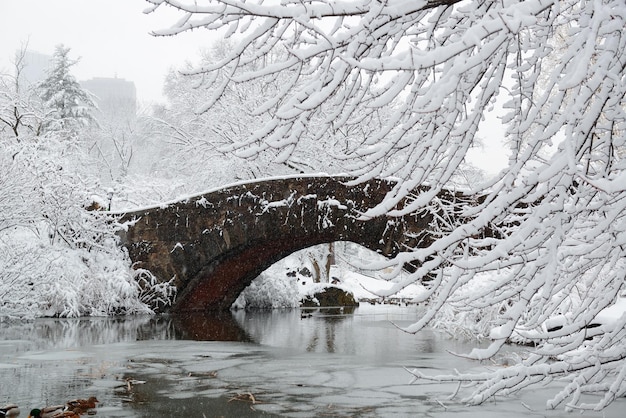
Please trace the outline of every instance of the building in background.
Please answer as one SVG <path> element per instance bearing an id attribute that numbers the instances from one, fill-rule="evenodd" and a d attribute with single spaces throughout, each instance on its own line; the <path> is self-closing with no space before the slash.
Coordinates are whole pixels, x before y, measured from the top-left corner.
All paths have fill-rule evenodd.
<path id="1" fill-rule="evenodd" d="M 127 122 L 135 119 L 137 110 L 136 89 L 134 82 L 115 77 L 98 77 L 80 82 L 81 86 L 95 96 L 94 100 L 99 109 L 99 114 L 96 115 L 100 121 L 122 121 Z M 46 79 L 48 70 L 52 62 L 52 56 L 34 51 L 28 50 L 23 52 L 22 67 L 19 74 L 19 83 L 23 86 L 32 86 Z M 20 50 L 15 53 L 20 54 Z"/>
<path id="2" fill-rule="evenodd" d="M 94 100 L 98 106 L 101 119 L 109 121 L 128 122 L 134 120 L 136 116 L 136 88 L 134 82 L 119 78 L 99 77 L 84 81 L 81 81 L 81 86 L 95 96 Z"/>
<path id="3" fill-rule="evenodd" d="M 23 66 L 19 74 L 19 81 L 20 85 L 27 86 L 33 85 L 42 81 L 47 77 L 47 71 L 52 61 L 52 57 L 53 56 L 29 50 L 24 51 L 23 61 L 22 62 Z M 20 51 L 16 51 L 16 54 L 20 54 Z"/>

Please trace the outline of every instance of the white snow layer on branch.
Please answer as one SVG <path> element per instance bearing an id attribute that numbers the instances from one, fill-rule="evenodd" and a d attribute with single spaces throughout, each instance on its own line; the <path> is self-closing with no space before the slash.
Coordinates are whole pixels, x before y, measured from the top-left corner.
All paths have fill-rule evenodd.
<path id="1" fill-rule="evenodd" d="M 496 338 L 491 348 L 469 354 L 480 359 L 493 355 L 505 340 L 524 340 L 536 343 L 535 353 L 514 367 L 476 375 L 457 375 L 430 379 L 476 382 L 476 392 L 466 400 L 477 404 L 498 394 L 512 392 L 560 374 L 570 374 L 574 380 L 549 405 L 599 409 L 625 393 L 624 321 L 618 321 L 601 335 L 587 340 L 588 324 L 623 293 L 626 274 L 626 189 L 624 185 L 626 162 L 626 5 L 623 0 L 437 1 L 271 2 L 242 0 L 184 1 L 151 1 L 156 7 L 165 3 L 184 12 L 185 18 L 171 29 L 158 33 L 170 35 L 201 26 L 211 30 L 227 30 L 236 45 L 219 63 L 196 69 L 195 74 L 205 73 L 219 93 L 208 105 L 215 105 L 228 85 L 281 76 L 290 81 L 259 106 L 267 118 L 257 134 L 229 145 L 230 150 L 241 150 L 247 157 L 274 148 L 285 162 L 307 138 L 337 138 L 338 131 L 347 139 L 342 158 L 359 181 L 381 176 L 400 179 L 385 200 L 365 213 L 364 217 L 436 213 L 429 231 L 434 240 L 421 248 L 406 248 L 394 260 L 400 267 L 409 261 L 419 266 L 410 278 L 394 285 L 393 291 L 431 275 L 424 298 L 428 309 L 423 319 L 407 329 L 413 333 L 428 324 L 452 328 L 464 317 L 471 331 Z M 483 196 L 475 205 L 456 201 L 433 203 L 440 190 L 450 188 L 484 124 L 486 113 L 498 102 L 505 111 L 499 116 L 505 127 L 510 156 L 508 167 L 493 179 L 469 191 Z M 566 322 L 559 331 L 546 332 L 545 321 L 562 314 Z M 582 403 L 580 394 L 599 391 L 604 397 L 592 406 Z M 363 121 L 377 121 L 369 130 L 363 130 Z"/>

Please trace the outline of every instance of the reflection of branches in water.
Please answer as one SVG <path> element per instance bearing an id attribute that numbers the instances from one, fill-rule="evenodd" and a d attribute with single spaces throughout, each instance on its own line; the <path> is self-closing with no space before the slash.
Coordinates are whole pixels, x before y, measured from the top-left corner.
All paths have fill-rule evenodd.
<path id="1" fill-rule="evenodd" d="M 336 335 L 335 330 L 335 326 L 338 321 L 338 317 L 330 318 L 332 317 L 325 317 L 323 321 L 316 321 L 313 329 L 313 333 L 306 348 L 307 352 L 314 352 L 318 351 L 320 340 L 320 334 L 325 334 L 325 351 L 329 353 L 335 353 L 335 339 Z"/>
<path id="2" fill-rule="evenodd" d="M 325 328 L 326 330 L 326 344 L 327 350 L 330 354 L 335 352 L 335 324 L 333 321 L 332 323 L 328 323 Z"/>
<path id="3" fill-rule="evenodd" d="M 173 340 L 180 339 L 226 341 L 250 341 L 250 338 L 229 313 L 217 316 L 200 314 L 183 316 L 165 315 L 146 316 L 100 317 L 70 319 L 38 319 L 31 321 L 0 321 L 0 340 L 21 340 L 28 335 L 29 349 L 42 349 L 65 348 L 146 340 Z"/>
<path id="4" fill-rule="evenodd" d="M 273 310 L 256 310 L 252 311 L 238 310 L 232 312 L 232 317 L 235 321 L 244 331 L 249 337 L 252 342 L 262 343 L 266 339 L 273 339 L 275 336 L 281 336 L 289 338 L 289 333 L 283 331 L 290 328 L 289 324 L 296 316 L 295 309 L 291 315 L 285 313 L 290 311 Z M 277 333 L 277 330 L 282 330 Z"/>
<path id="5" fill-rule="evenodd" d="M 33 349 L 56 348 L 66 348 L 80 346 L 112 343 L 141 340 L 150 338 L 161 339 L 174 339 L 175 332 L 170 318 L 159 316 L 131 316 L 133 317 L 105 318 L 57 319 L 41 319 L 25 322 L 0 322 L 0 333 L 3 339 L 23 339 L 26 334 Z"/>
<path id="6" fill-rule="evenodd" d="M 338 336 L 343 336 L 347 333 L 340 330 L 350 328 L 350 324 L 344 321 L 351 318 L 355 308 L 345 307 L 343 308 L 323 308 L 300 310 L 271 310 L 237 311 L 233 312 L 233 317 L 245 332 L 255 342 L 269 345 L 300 348 L 305 347 L 307 351 L 313 351 L 334 353 L 339 350 L 343 351 L 356 352 L 350 337 L 337 341 Z"/>
<path id="7" fill-rule="evenodd" d="M 312 336 L 308 344 L 307 343 L 306 351 L 309 352 L 314 352 L 319 342 L 318 329 L 317 327 L 316 327 Z"/>

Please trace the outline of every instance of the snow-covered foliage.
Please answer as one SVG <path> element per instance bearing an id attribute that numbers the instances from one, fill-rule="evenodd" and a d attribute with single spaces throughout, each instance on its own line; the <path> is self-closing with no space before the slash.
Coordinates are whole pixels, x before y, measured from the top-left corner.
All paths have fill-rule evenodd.
<path id="1" fill-rule="evenodd" d="M 126 313 L 151 313 L 151 306 L 169 303 L 173 295 L 171 286 L 158 284 L 141 272 L 132 271 L 127 253 L 119 246 L 116 231 L 119 225 L 103 211 L 89 211 L 85 208 L 92 204 L 91 193 L 96 187 L 75 170 L 80 151 L 73 149 L 68 138 L 59 140 L 52 135 L 0 149 L 0 158 L 3 163 L 0 167 L 0 210 L 2 214 L 0 221 L 0 315 L 17 317 L 107 315 Z"/>
<path id="2" fill-rule="evenodd" d="M 148 272 L 133 270 L 127 254 L 119 245 L 116 232 L 120 227 L 114 218 L 99 209 L 106 209 L 106 192 L 99 187 L 92 170 L 93 164 L 86 151 L 86 131 L 81 131 L 81 124 L 63 123 L 63 130 L 49 129 L 44 132 L 34 127 L 46 120 L 47 116 L 33 112 L 42 103 L 29 101 L 33 96 L 20 93 L 19 77 L 14 77 L 15 84 L 2 84 L 2 109 L 12 109 L 9 129 L 0 129 L 0 141 L 3 145 L 0 149 L 0 317 L 24 317 L 57 316 L 110 315 L 124 313 L 151 313 L 153 307 L 170 303 L 174 295 L 172 285 L 157 283 Z M 81 113 L 71 109 L 56 109 L 63 119 L 82 118 Z"/>
<path id="3" fill-rule="evenodd" d="M 3 234 L 0 243 L 0 267 L 2 271 L 2 284 L 0 288 L 0 316 L 27 318 L 48 316 L 74 317 L 87 315 L 98 316 L 126 313 L 149 313 L 152 311 L 139 298 L 138 288 L 134 281 L 128 262 L 114 245 L 109 244 L 108 248 L 95 251 L 82 248 L 72 249 L 60 244 L 55 245 L 30 234 L 14 232 L 13 234 Z"/>
<path id="4" fill-rule="evenodd" d="M 93 99 L 80 85 L 70 71 L 71 67 L 78 62 L 69 59 L 70 48 L 58 45 L 55 50 L 47 76 L 38 87 L 40 94 L 45 106 L 49 112 L 47 116 L 49 117 L 44 126 L 44 130 L 73 132 L 96 121 L 92 113 L 95 107 Z"/>
<path id="5" fill-rule="evenodd" d="M 296 279 L 289 280 L 289 278 L 272 276 L 270 272 L 264 272 L 251 283 L 239 296 L 233 305 L 234 309 L 256 308 L 265 309 L 290 308 L 299 307 L 300 297 Z"/>
<path id="6" fill-rule="evenodd" d="M 480 375 L 448 377 L 453 380 L 479 383 L 468 401 L 475 403 L 565 374 L 571 376 L 573 382 L 555 396 L 549 407 L 601 408 L 626 392 L 626 341 L 623 321 L 601 336 L 586 341 L 587 325 L 624 290 L 626 271 L 626 162 L 626 68 L 626 6 L 622 0 L 574 0 L 484 1 L 430 0 L 273 2 L 241 0 L 188 1 L 148 0 L 157 9 L 164 4 L 180 10 L 184 16 L 171 28 L 157 32 L 166 36 L 201 27 L 224 34 L 235 43 L 220 61 L 194 69 L 214 95 L 204 108 L 215 106 L 230 86 L 274 76 L 290 81 L 258 105 L 258 114 L 266 117 L 264 126 L 230 147 L 239 154 L 249 156 L 272 149 L 282 162 L 294 154 L 305 138 L 320 138 L 327 133 L 348 132 L 381 113 L 387 116 L 360 141 L 351 142 L 341 157 L 357 180 L 391 176 L 401 180 L 384 201 L 364 214 L 395 216 L 437 208 L 439 217 L 432 227 L 436 241 L 424 248 L 409 248 L 394 260 L 397 270 L 408 261 L 422 263 L 417 271 L 388 290 L 390 294 L 434 274 L 422 299 L 429 307 L 423 318 L 407 330 L 413 332 L 447 317 L 447 312 L 470 312 L 477 309 L 491 313 L 477 319 L 495 340 L 488 348 L 469 353 L 470 358 L 487 359 L 515 335 L 527 334 L 538 347 L 517 366 Z M 510 153 L 509 165 L 494 179 L 473 187 L 472 192 L 484 196 L 476 206 L 453 200 L 432 203 L 441 190 L 451 186 L 470 148 L 474 146 L 488 112 L 500 109 Z M 568 312 L 566 326 L 550 333 L 541 330 L 546 319 Z M 603 395 L 591 404 L 582 403 L 581 395 L 588 392 Z M 490 272 L 500 273 L 491 281 L 483 279 Z M 410 204 L 399 204 L 410 195 Z"/>
<path id="7" fill-rule="evenodd" d="M 152 122 L 153 136 L 161 139 L 161 145 L 168 148 L 168 159 L 160 163 L 167 168 L 167 172 L 185 176 L 191 184 L 198 184 L 207 187 L 223 185 L 236 181 L 280 175 L 319 172 L 335 173 L 343 171 L 343 161 L 337 158 L 347 146 L 353 135 L 327 132 L 323 138 L 307 135 L 298 148 L 285 160 L 279 155 L 282 151 L 272 147 L 265 147 L 258 152 L 248 153 L 242 150 L 235 152 L 241 142 L 257 135 L 256 130 L 266 124 L 270 118 L 259 110 L 266 101 L 272 100 L 291 79 L 289 75 L 274 74 L 247 82 L 230 84 L 220 91 L 218 101 L 214 90 L 205 88 L 203 76 L 194 73 L 193 68 L 188 64 L 181 68 L 170 72 L 165 80 L 164 93 L 167 99 L 167 104 L 155 110 Z M 200 65 L 209 67 L 222 60 L 233 48 L 232 41 L 220 41 L 204 52 L 200 60 Z M 267 61 L 279 61 L 289 53 L 281 49 L 267 57 Z M 362 136 L 372 128 L 364 120 L 358 129 Z M 250 71 L 259 69 L 259 63 L 251 62 L 249 66 Z M 219 84 L 227 81 L 226 74 L 219 74 Z M 207 102 L 215 102 L 213 106 L 207 107 Z"/>
<path id="8" fill-rule="evenodd" d="M 36 89 L 30 85 L 23 85 L 20 81 L 21 75 L 24 71 L 26 50 L 23 48 L 17 52 L 13 64 L 13 74 L 0 74 L 0 135 L 4 135 L 16 138 L 23 134 L 37 135 L 41 130 L 43 123 L 46 118 L 44 107 Z"/>

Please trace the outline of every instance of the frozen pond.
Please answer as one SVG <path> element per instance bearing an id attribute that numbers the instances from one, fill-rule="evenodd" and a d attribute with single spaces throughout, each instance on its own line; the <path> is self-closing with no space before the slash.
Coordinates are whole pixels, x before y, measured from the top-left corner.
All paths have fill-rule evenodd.
<path id="1" fill-rule="evenodd" d="M 111 319 L 42 320 L 26 323 L 0 324 L 0 403 L 12 402 L 20 405 L 25 418 L 32 407 L 63 402 L 72 398 L 94 396 L 100 400 L 96 417 L 241 417 L 274 416 L 304 417 L 319 416 L 503 417 L 572 417 L 571 413 L 544 410 L 545 401 L 557 386 L 524 391 L 518 398 L 501 399 L 478 407 L 467 407 L 448 397 L 457 387 L 450 385 L 407 385 L 411 377 L 403 368 L 419 368 L 427 372 L 476 369 L 487 366 L 450 355 L 447 351 L 466 352 L 472 347 L 432 331 L 411 335 L 399 331 L 392 322 L 402 325 L 410 324 L 418 314 L 415 307 L 373 306 L 364 305 L 353 312 L 314 311 L 312 316 L 303 316 L 299 310 L 257 312 L 237 312 L 216 317 L 196 315 L 185 318 L 164 316 Z M 621 400 L 602 413 L 584 413 L 584 417 L 621 417 L 626 401 Z"/>

